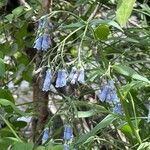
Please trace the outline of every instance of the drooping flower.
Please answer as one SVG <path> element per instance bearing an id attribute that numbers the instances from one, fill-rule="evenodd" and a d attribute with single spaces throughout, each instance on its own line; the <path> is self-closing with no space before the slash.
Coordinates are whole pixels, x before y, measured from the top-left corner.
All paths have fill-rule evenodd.
<path id="1" fill-rule="evenodd" d="M 98 97 L 103 103 L 108 97 L 109 89 L 107 85 L 106 86 L 105 85 L 100 93 L 100 89 L 98 93 Z"/>
<path id="2" fill-rule="evenodd" d="M 44 131 L 42 139 L 42 144 L 43 144 L 48 140 L 49 136 L 49 128 L 45 128 Z"/>
<path id="3" fill-rule="evenodd" d="M 69 125 L 65 125 L 64 130 L 64 140 L 71 140 L 73 137 L 73 131 L 71 126 Z"/>
<path id="4" fill-rule="evenodd" d="M 114 108 L 113 109 L 113 113 L 118 114 L 122 114 L 122 107 L 120 103 L 116 103 Z"/>
<path id="5" fill-rule="evenodd" d="M 77 80 L 78 76 L 78 73 L 76 68 L 74 67 L 73 67 L 69 76 L 69 79 L 71 84 L 75 84 Z"/>
<path id="6" fill-rule="evenodd" d="M 48 34 L 44 34 L 43 36 L 42 45 L 42 49 L 43 51 L 47 51 L 48 49 L 49 48 L 50 48 L 52 43 L 49 35 Z"/>
<path id="7" fill-rule="evenodd" d="M 69 150 L 69 145 L 68 144 L 64 144 L 64 150 Z"/>
<path id="8" fill-rule="evenodd" d="M 46 91 L 46 92 L 50 90 L 51 85 L 51 81 L 52 77 L 51 70 L 49 68 L 46 72 L 45 79 L 43 85 L 42 91 Z"/>
<path id="9" fill-rule="evenodd" d="M 109 84 L 104 85 L 101 91 L 100 93 L 99 91 L 98 97 L 103 103 L 104 101 L 107 102 L 112 102 L 116 103 L 119 102 L 119 98 L 118 97 L 115 89 L 114 82 L 115 81 L 111 80 L 107 83 Z"/>
<path id="10" fill-rule="evenodd" d="M 65 69 L 62 69 L 58 70 L 56 82 L 56 87 L 59 88 L 57 87 L 62 87 L 66 86 L 67 81 L 67 77 L 66 70 Z"/>
<path id="11" fill-rule="evenodd" d="M 118 97 L 115 89 L 111 91 L 111 98 L 113 101 L 114 102 L 119 102 L 119 98 Z"/>
<path id="12" fill-rule="evenodd" d="M 84 69 L 82 67 L 79 71 L 78 80 L 79 83 L 83 84 L 85 82 L 85 78 Z"/>
<path id="13" fill-rule="evenodd" d="M 52 28 L 53 28 L 52 24 L 53 23 L 49 22 L 48 16 L 43 16 L 39 19 L 38 26 L 37 37 L 34 43 L 34 48 L 38 49 L 36 50 L 47 51 L 52 45 L 52 44 L 50 36 L 48 33 L 50 33 Z"/>
<path id="14" fill-rule="evenodd" d="M 74 84 L 78 82 L 82 84 L 85 82 L 85 76 L 84 69 L 82 68 L 78 69 L 75 67 L 73 67 L 69 76 L 69 80 L 71 84 Z"/>
<path id="15" fill-rule="evenodd" d="M 42 48 L 42 44 L 43 38 L 44 37 L 40 36 L 35 40 L 34 44 L 34 48 L 38 49 L 36 50 L 41 50 Z"/>

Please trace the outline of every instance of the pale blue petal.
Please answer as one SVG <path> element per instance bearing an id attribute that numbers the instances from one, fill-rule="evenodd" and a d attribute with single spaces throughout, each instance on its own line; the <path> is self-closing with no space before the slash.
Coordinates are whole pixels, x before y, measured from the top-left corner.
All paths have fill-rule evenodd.
<path id="1" fill-rule="evenodd" d="M 64 140 L 71 140 L 73 137 L 73 131 L 71 126 L 69 125 L 65 125 L 64 130 Z"/>
<path id="2" fill-rule="evenodd" d="M 67 77 L 66 70 L 62 69 L 63 70 L 58 70 L 58 72 L 56 82 L 56 87 L 59 88 L 57 87 L 62 87 L 66 86 L 67 81 Z"/>
<path id="3" fill-rule="evenodd" d="M 42 49 L 42 45 L 43 37 L 41 36 L 39 36 L 34 43 L 35 44 L 34 47 L 35 48 L 38 50 L 41 50 Z"/>
<path id="4" fill-rule="evenodd" d="M 73 77 L 77 70 L 75 67 L 73 67 L 69 75 L 68 79 L 71 81 Z"/>
<path id="5" fill-rule="evenodd" d="M 64 144 L 64 150 L 69 150 L 69 145 L 68 144 Z"/>
<path id="6" fill-rule="evenodd" d="M 103 102 L 108 98 L 109 90 L 108 86 L 104 86 L 102 90 L 99 94 L 98 97 L 100 100 L 101 101 Z"/>
<path id="7" fill-rule="evenodd" d="M 51 44 L 51 40 L 48 34 L 44 34 L 43 37 L 42 45 L 42 49 L 43 51 L 47 51 L 48 48 L 50 48 L 52 43 Z"/>
<path id="8" fill-rule="evenodd" d="M 118 114 L 122 114 L 122 107 L 120 103 L 116 103 L 118 104 L 115 104 L 115 106 L 113 110 L 113 113 Z"/>
<path id="9" fill-rule="evenodd" d="M 70 83 L 73 84 L 75 84 L 77 81 L 78 76 L 78 72 L 76 72 L 73 76 L 73 77 Z"/>
<path id="10" fill-rule="evenodd" d="M 46 128 L 44 131 L 44 133 L 42 139 L 42 144 L 46 142 L 48 140 L 49 136 L 49 128 Z"/>
<path id="11" fill-rule="evenodd" d="M 111 98 L 112 92 L 110 88 L 111 87 L 108 87 L 108 91 L 105 101 L 109 103 L 110 102 L 112 102 L 112 96 Z"/>
<path id="12" fill-rule="evenodd" d="M 71 84 L 75 84 L 77 80 L 78 76 L 78 73 L 76 68 L 74 67 L 73 67 L 69 76 L 69 78 L 68 78 Z"/>
<path id="13" fill-rule="evenodd" d="M 45 80 L 44 81 L 42 91 L 46 91 L 46 92 L 50 90 L 51 82 L 52 77 L 51 72 L 51 70 L 49 68 L 46 72 Z"/>
<path id="14" fill-rule="evenodd" d="M 85 83 L 85 76 L 84 69 L 83 68 L 79 70 L 78 81 L 78 82 L 82 84 Z"/>
<path id="15" fill-rule="evenodd" d="M 114 84 L 114 81 L 113 80 L 109 80 L 108 82 L 108 86 L 112 89 L 116 88 L 115 87 Z"/>
<path id="16" fill-rule="evenodd" d="M 111 93 L 111 99 L 114 103 L 118 103 L 119 101 L 119 99 L 115 90 L 115 88 Z"/>
<path id="17" fill-rule="evenodd" d="M 108 86 L 109 87 L 109 91 L 106 99 L 106 102 L 110 102 L 117 103 L 119 102 L 119 98 L 118 98 L 116 90 L 114 85 L 114 81 L 112 80 L 108 81 L 107 87 Z"/>

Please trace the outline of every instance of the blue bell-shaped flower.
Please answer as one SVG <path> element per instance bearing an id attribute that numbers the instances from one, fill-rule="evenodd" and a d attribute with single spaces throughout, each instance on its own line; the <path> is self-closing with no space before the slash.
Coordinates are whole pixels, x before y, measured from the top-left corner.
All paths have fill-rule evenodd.
<path id="1" fill-rule="evenodd" d="M 52 44 L 49 34 L 48 36 L 48 34 L 44 34 L 43 37 L 42 45 L 42 49 L 43 51 L 47 51 L 49 47 L 50 48 Z"/>
<path id="2" fill-rule="evenodd" d="M 73 137 L 73 131 L 71 126 L 69 125 L 65 125 L 64 130 L 64 140 L 71 140 Z"/>
<path id="3" fill-rule="evenodd" d="M 79 70 L 78 81 L 78 82 L 82 84 L 85 83 L 85 77 L 84 68 L 82 68 Z"/>
<path id="4" fill-rule="evenodd" d="M 62 69 L 58 70 L 56 82 L 56 86 L 57 88 L 66 86 L 67 81 L 67 77 L 66 70 L 65 69 Z"/>
<path id="5" fill-rule="evenodd" d="M 50 90 L 51 83 L 52 77 L 51 70 L 49 68 L 46 72 L 45 79 L 43 84 L 42 91 L 46 91 L 46 92 Z"/>
<path id="6" fill-rule="evenodd" d="M 69 150 L 69 145 L 68 144 L 64 144 L 64 150 Z"/>
<path id="7" fill-rule="evenodd" d="M 42 144 L 43 144 L 48 140 L 49 136 L 49 128 L 45 128 L 44 131 L 44 133 L 42 139 Z"/>
<path id="8" fill-rule="evenodd" d="M 41 50 L 42 48 L 42 44 L 43 38 L 44 37 L 40 36 L 35 40 L 34 44 L 34 48 L 38 49 L 36 50 Z"/>
<path id="9" fill-rule="evenodd" d="M 118 97 L 115 89 L 114 82 L 115 81 L 111 80 L 107 83 L 109 84 L 104 85 L 101 91 L 100 93 L 99 91 L 98 97 L 103 103 L 104 101 L 110 103 L 108 102 L 118 103 L 119 102 L 119 98 Z"/>

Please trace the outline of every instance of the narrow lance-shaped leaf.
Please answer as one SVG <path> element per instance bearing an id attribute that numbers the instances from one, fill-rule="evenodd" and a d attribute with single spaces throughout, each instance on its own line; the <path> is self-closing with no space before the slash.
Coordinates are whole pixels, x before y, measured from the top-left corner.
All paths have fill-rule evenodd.
<path id="1" fill-rule="evenodd" d="M 116 18 L 119 23 L 122 27 L 125 26 L 125 25 L 127 21 L 130 16 L 133 9 L 133 6 L 136 0 L 119 0 L 118 3 L 116 14 Z"/>
<path id="2" fill-rule="evenodd" d="M 137 80 L 142 81 L 149 83 L 150 83 L 150 82 L 147 78 L 142 76 L 143 75 L 140 75 L 134 70 L 130 67 L 123 65 L 117 65 L 113 67 L 114 70 L 121 74 L 125 76 L 128 76 L 132 78 Z"/>
<path id="3" fill-rule="evenodd" d="M 12 107 L 15 112 L 23 116 L 29 115 L 29 114 L 22 111 L 17 108 L 11 101 L 4 99 L 0 98 L 0 105 L 4 106 L 8 106 Z"/>
<path id="4" fill-rule="evenodd" d="M 76 141 L 75 145 L 77 145 L 84 142 L 89 138 L 94 135 L 96 135 L 98 131 L 106 127 L 112 123 L 112 121 L 113 121 L 117 118 L 115 116 L 111 115 L 107 115 L 101 122 L 94 127 L 91 131 L 86 134 L 81 135 L 77 141 Z"/>

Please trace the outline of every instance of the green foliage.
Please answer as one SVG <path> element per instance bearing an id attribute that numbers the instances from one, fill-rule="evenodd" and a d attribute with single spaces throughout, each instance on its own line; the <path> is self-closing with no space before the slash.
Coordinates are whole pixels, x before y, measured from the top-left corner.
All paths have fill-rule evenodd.
<path id="1" fill-rule="evenodd" d="M 109 115 L 107 116 L 99 123 L 88 133 L 80 136 L 79 139 L 75 142 L 75 146 L 76 145 L 86 142 L 86 140 L 89 140 L 87 139 L 93 136 L 96 135 L 97 132 L 102 129 L 106 127 L 111 124 L 114 119 L 115 121 L 115 116 Z"/>
<path id="2" fill-rule="evenodd" d="M 119 22 L 122 27 L 125 26 L 126 22 L 127 22 L 129 17 L 130 17 L 133 7 L 133 5 L 134 5 L 136 0 L 119 0 L 118 2 L 116 14 L 116 18 L 118 22 Z"/>
<path id="3" fill-rule="evenodd" d="M 16 8 L 9 14 L 4 14 L 0 16 L 0 149 L 3 150 L 9 149 L 14 150 L 62 150 L 64 142 L 63 137 L 63 127 L 61 122 L 72 125 L 74 135 L 73 139 L 67 142 L 71 150 L 77 147 L 82 150 L 98 150 L 103 148 L 108 149 L 131 149 L 136 150 L 149 149 L 150 145 L 150 126 L 147 121 L 147 117 L 149 112 L 150 82 L 149 64 L 150 56 L 150 39 L 149 24 L 150 8 L 146 1 L 140 2 L 133 0 L 121 0 L 117 1 L 107 0 L 91 0 L 53 1 L 52 10 L 47 16 L 51 21 L 53 25 L 53 29 L 49 32 L 52 39 L 53 47 L 49 48 L 47 52 L 39 52 L 32 49 L 36 37 L 38 19 L 44 14 L 41 10 L 41 3 L 35 0 L 30 3 L 31 9 L 27 9 L 22 6 Z M 45 69 L 48 65 L 53 71 L 52 83 L 55 85 L 58 69 L 66 68 L 68 75 L 72 67 L 79 69 L 82 65 L 85 71 L 85 84 L 78 83 L 72 86 L 68 80 L 66 88 L 56 88 L 56 92 L 49 92 L 50 104 L 56 107 L 49 116 L 45 126 L 51 128 L 51 134 L 46 142 L 40 145 L 31 142 L 32 140 L 23 132 L 26 128 L 28 123 L 17 118 L 31 116 L 37 117 L 39 112 L 35 112 L 33 107 L 39 107 L 37 103 L 32 105 L 32 101 L 19 104 L 17 102 L 17 97 L 21 97 L 21 102 L 23 98 L 20 92 L 23 81 L 27 81 L 32 87 L 33 83 L 33 75 L 37 76 L 34 80 L 39 81 L 39 77 L 45 77 Z M 109 80 L 113 80 L 115 82 L 114 86 L 122 109 L 120 114 L 116 114 L 114 110 L 116 103 L 106 101 L 102 102 L 99 93 L 102 93 L 102 89 Z M 41 54 L 40 64 L 35 63 L 39 58 L 36 56 Z M 128 21 L 130 16 L 134 16 L 135 20 L 130 22 Z M 24 91 L 26 98 L 29 99 L 26 95 L 31 92 L 29 87 L 28 91 Z M 19 108 L 25 105 L 26 107 L 24 111 Z M 43 83 L 39 82 L 40 90 L 42 88 Z M 0 6 L 4 6 L 4 1 L 1 1 Z M 39 139 L 44 132 L 40 131 Z M 34 55 L 34 50 L 36 51 L 36 55 Z M 12 83 L 13 87 L 9 87 Z"/>
<path id="4" fill-rule="evenodd" d="M 107 25 L 101 25 L 97 27 L 95 31 L 95 33 L 98 39 L 103 40 L 107 40 L 109 33 L 109 29 Z"/>
<path id="5" fill-rule="evenodd" d="M 35 146 L 31 143 L 15 143 L 13 146 L 12 150 L 20 150 L 18 149 L 25 150 L 33 150 L 33 146 Z"/>
<path id="6" fill-rule="evenodd" d="M 3 59 L 0 58 L 0 77 L 4 77 L 5 73 L 5 65 Z"/>

